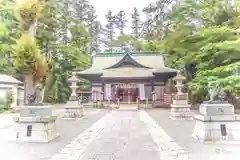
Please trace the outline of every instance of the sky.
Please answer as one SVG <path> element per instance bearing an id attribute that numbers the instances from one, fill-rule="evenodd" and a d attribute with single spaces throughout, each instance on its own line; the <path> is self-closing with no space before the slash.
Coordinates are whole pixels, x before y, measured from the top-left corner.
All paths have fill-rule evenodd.
<path id="1" fill-rule="evenodd" d="M 129 22 L 131 21 L 131 15 L 129 15 L 133 12 L 133 8 L 136 7 L 141 11 L 144 7 L 148 5 L 150 3 L 158 1 L 156 0 L 90 0 L 90 3 L 95 7 L 98 17 L 102 24 L 106 24 L 105 14 L 110 10 L 112 10 L 113 14 L 114 14 L 121 10 L 124 10 L 127 15 Z M 128 26 L 128 28 L 124 31 L 129 33 L 130 31 L 130 26 Z M 144 19 L 145 17 L 143 16 L 142 18 Z"/>

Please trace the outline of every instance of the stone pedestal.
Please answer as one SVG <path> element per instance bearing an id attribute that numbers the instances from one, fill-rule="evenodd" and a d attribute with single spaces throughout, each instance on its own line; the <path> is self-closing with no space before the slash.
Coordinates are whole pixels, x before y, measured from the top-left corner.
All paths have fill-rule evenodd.
<path id="1" fill-rule="evenodd" d="M 199 110 L 200 114 L 196 115 L 195 116 L 196 123 L 195 124 L 194 130 L 192 136 L 202 142 L 229 142 L 234 141 L 239 143 L 240 137 L 240 115 L 235 115 L 234 112 L 234 106 L 226 102 L 227 103 L 215 103 L 217 104 L 205 102 L 201 104 Z"/>
<path id="2" fill-rule="evenodd" d="M 77 120 L 82 118 L 83 116 L 83 109 L 84 111 L 83 105 L 78 104 L 78 102 L 76 101 L 68 101 L 66 105 L 65 107 L 64 105 L 65 112 L 63 118 L 63 119 L 70 120 Z"/>
<path id="3" fill-rule="evenodd" d="M 178 71 L 176 76 L 172 79 L 177 82 L 176 83 L 175 88 L 176 86 L 177 92 L 175 96 L 174 96 L 172 101 L 170 113 L 170 118 L 173 120 L 191 120 L 193 119 L 191 113 L 190 114 L 190 109 L 191 105 L 188 104 L 188 95 L 187 93 L 183 93 L 182 91 L 184 87 L 183 80 L 184 82 L 186 78 L 185 77 L 181 75 L 180 71 Z"/>
<path id="4" fill-rule="evenodd" d="M 173 100 L 173 104 L 171 104 L 170 117 L 173 120 L 192 120 L 193 118 L 191 114 L 190 109 L 191 105 L 189 105 L 187 100 Z"/>
<path id="5" fill-rule="evenodd" d="M 56 116 L 52 116 L 52 109 L 51 107 L 42 105 L 43 106 L 25 106 L 20 108 L 20 115 L 14 117 L 13 119 L 16 123 L 15 127 L 15 132 L 14 136 L 13 141 L 18 142 L 38 142 L 47 143 L 60 135 L 57 132 L 56 126 L 55 122 L 57 118 Z"/>

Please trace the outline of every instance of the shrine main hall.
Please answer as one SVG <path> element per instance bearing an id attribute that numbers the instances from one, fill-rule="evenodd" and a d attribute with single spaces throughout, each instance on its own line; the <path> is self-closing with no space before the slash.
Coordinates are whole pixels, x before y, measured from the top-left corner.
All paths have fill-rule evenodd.
<path id="1" fill-rule="evenodd" d="M 90 81 L 90 87 L 93 93 L 100 93 L 94 96 L 92 93 L 92 100 L 112 100 L 116 97 L 118 97 L 122 103 L 126 102 L 131 103 L 135 103 L 137 98 L 139 95 L 141 100 L 152 100 L 152 93 L 155 92 L 156 98 L 160 101 L 164 101 L 164 95 L 166 91 L 166 82 L 171 78 L 175 76 L 178 70 L 166 67 L 164 61 L 164 57 L 160 53 L 154 52 L 133 52 L 123 53 L 125 52 L 117 53 L 99 53 L 93 56 L 93 60 L 92 65 L 90 68 L 80 72 L 76 72 L 79 78 L 84 78 Z"/>

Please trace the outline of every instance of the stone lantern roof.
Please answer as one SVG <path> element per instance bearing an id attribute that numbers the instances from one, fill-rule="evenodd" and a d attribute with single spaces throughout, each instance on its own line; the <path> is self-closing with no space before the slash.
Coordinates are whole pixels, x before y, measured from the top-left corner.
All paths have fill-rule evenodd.
<path id="1" fill-rule="evenodd" d="M 78 80 L 78 78 L 76 76 L 76 72 L 73 72 L 72 75 L 73 76 L 69 78 L 68 81 L 73 82 L 77 82 Z"/>
<path id="2" fill-rule="evenodd" d="M 178 80 L 186 80 L 186 77 L 182 76 L 180 71 L 177 71 L 177 75 L 172 79 L 177 81 Z"/>

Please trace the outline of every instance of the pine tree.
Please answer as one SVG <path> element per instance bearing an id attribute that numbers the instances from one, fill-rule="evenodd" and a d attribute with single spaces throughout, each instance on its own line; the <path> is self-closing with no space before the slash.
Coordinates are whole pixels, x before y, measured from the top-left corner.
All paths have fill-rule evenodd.
<path id="1" fill-rule="evenodd" d="M 135 6 L 133 13 L 131 14 L 132 18 L 132 27 L 131 25 L 132 31 L 132 33 L 137 39 L 140 35 L 141 23 L 140 19 L 140 15 L 138 10 Z"/>
<path id="2" fill-rule="evenodd" d="M 115 20 L 116 28 L 118 28 L 120 30 L 120 34 L 123 35 L 124 33 L 124 29 L 126 26 L 127 21 L 125 12 L 122 10 L 121 11 L 120 10 L 116 16 L 115 15 L 116 22 Z"/>
<path id="3" fill-rule="evenodd" d="M 158 0 L 157 2 L 150 4 L 146 7 L 143 10 L 143 11 L 146 15 L 148 18 L 145 25 L 146 26 L 151 30 L 151 35 L 152 39 L 156 39 L 156 38 L 160 40 L 164 38 L 169 27 L 170 18 L 169 14 L 171 11 L 171 9 L 168 9 L 175 3 L 174 1 L 166 0 Z"/>
<path id="4" fill-rule="evenodd" d="M 72 19 L 70 18 L 71 14 L 70 9 L 69 0 L 65 0 L 62 2 L 60 2 L 59 7 L 60 16 L 59 14 L 60 23 L 59 21 L 60 24 L 59 27 L 58 32 L 57 34 L 59 39 L 58 40 L 59 42 L 60 40 L 61 44 L 68 44 L 70 42 L 69 31 L 70 26 L 72 22 Z"/>
<path id="5" fill-rule="evenodd" d="M 143 26 L 143 30 L 142 34 L 144 38 L 148 41 L 150 41 L 152 38 L 153 33 L 152 32 L 152 28 L 151 23 L 152 25 L 152 21 L 148 16 L 147 19 L 144 23 Z"/>
<path id="6" fill-rule="evenodd" d="M 91 42 L 90 53 L 93 53 L 100 52 L 100 47 L 102 42 L 101 35 L 102 31 L 102 27 L 100 22 L 95 20 L 92 25 L 91 36 Z"/>
<path id="7" fill-rule="evenodd" d="M 88 28 L 88 31 L 90 39 L 89 49 L 90 53 L 94 52 L 98 52 L 100 51 L 101 35 L 101 30 L 102 28 L 100 23 L 97 19 L 96 13 L 94 7 L 90 5 L 88 13 L 88 18 L 86 27 Z"/>
<path id="8" fill-rule="evenodd" d="M 73 12 L 73 14 L 72 14 L 75 19 L 74 22 L 75 20 L 75 24 L 82 24 L 82 23 L 86 24 L 86 21 L 87 23 L 89 17 L 88 16 L 89 9 L 91 9 L 91 5 L 90 5 L 88 0 L 74 0 L 72 4 Z"/>
<path id="9" fill-rule="evenodd" d="M 114 32 L 115 34 L 114 29 L 114 22 L 115 20 L 111 10 L 109 10 L 105 17 L 106 17 L 107 21 L 107 23 L 105 27 L 106 28 L 107 36 L 108 41 L 112 41 L 114 38 Z"/>

